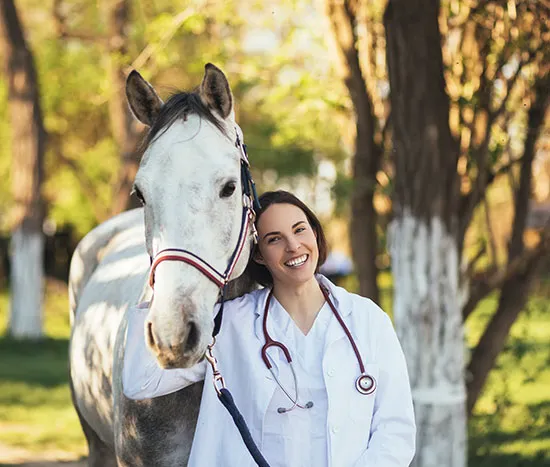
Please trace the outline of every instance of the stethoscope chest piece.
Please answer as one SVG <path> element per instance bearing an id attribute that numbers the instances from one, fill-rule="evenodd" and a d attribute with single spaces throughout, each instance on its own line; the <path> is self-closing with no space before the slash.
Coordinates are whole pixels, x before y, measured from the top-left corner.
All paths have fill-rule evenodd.
<path id="1" fill-rule="evenodd" d="M 366 395 L 372 394 L 376 388 L 376 382 L 374 378 L 370 375 L 362 374 L 357 379 L 355 385 L 359 393 Z"/>

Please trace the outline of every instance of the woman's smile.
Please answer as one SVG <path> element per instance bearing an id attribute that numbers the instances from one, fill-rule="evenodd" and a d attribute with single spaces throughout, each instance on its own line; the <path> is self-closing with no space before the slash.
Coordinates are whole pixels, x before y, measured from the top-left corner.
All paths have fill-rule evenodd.
<path id="1" fill-rule="evenodd" d="M 297 268 L 303 266 L 306 262 L 308 260 L 309 256 L 308 254 L 303 254 L 303 255 L 296 257 L 292 258 L 284 263 L 286 267 Z"/>

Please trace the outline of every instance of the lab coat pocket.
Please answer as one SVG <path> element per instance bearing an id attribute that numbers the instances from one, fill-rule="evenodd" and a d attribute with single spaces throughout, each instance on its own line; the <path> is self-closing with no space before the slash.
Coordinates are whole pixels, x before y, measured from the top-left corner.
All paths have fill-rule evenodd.
<path id="1" fill-rule="evenodd" d="M 379 388 L 377 386 L 372 394 L 362 394 L 355 387 L 349 398 L 348 403 L 348 412 L 350 419 L 355 422 L 359 422 L 363 427 L 370 426 L 373 414 L 374 406 L 374 402 Z M 377 364 L 367 364 L 365 367 L 366 374 L 373 378 L 376 384 L 378 383 L 379 367 Z"/>

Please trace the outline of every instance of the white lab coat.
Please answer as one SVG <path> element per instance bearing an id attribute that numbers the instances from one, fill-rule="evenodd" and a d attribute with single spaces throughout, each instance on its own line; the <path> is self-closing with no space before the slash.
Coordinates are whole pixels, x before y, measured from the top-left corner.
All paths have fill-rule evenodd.
<path id="1" fill-rule="evenodd" d="M 377 380 L 377 389 L 373 395 L 362 395 L 355 389 L 355 381 L 360 372 L 356 356 L 344 331 L 336 319 L 331 319 L 327 331 L 324 357 L 322 362 L 328 399 L 327 430 L 329 467 L 408 467 L 414 455 L 416 431 L 411 393 L 406 365 L 402 350 L 389 317 L 370 300 L 348 292 L 319 275 L 318 279 L 329 288 L 337 308 L 355 340 L 368 374 Z M 259 356 L 264 342 L 262 320 L 268 289 L 261 289 L 226 303 L 222 327 L 214 350 L 221 372 L 238 408 L 243 416 L 258 447 L 262 449 L 264 416 L 277 384 Z M 255 465 L 243 442 L 231 417 L 219 400 L 212 384 L 212 370 L 208 364 L 200 411 L 189 463 L 189 467 L 251 467 Z M 147 357 L 150 363 L 144 365 L 144 355 L 130 355 L 125 361 L 123 376 L 124 393 L 129 397 L 140 398 L 156 396 L 175 391 L 197 380 L 205 364 L 198 365 L 192 370 L 161 370 L 158 366 L 151 372 L 151 356 Z M 137 346 L 130 335 L 127 350 L 134 352 Z M 275 372 L 279 365 L 288 365 L 285 359 L 274 364 Z M 144 375 L 143 368 L 148 368 L 148 374 Z"/>

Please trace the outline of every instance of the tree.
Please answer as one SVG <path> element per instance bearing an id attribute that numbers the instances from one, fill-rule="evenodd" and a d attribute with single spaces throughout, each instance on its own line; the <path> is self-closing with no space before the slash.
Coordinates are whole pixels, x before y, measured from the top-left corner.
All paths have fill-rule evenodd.
<path id="1" fill-rule="evenodd" d="M 471 413 L 487 378 L 505 344 L 512 325 L 524 307 L 541 259 L 549 249 L 550 225 L 541 231 L 538 243 L 529 249 L 524 242 L 532 190 L 533 160 L 549 104 L 549 89 L 548 64 L 550 55 L 544 39 L 549 32 L 548 24 L 549 8 L 543 4 L 535 2 L 507 2 L 494 0 L 475 4 L 458 3 L 454 8 L 442 10 L 447 17 L 446 43 L 444 47 L 447 62 L 446 79 L 452 104 L 449 118 L 459 151 L 457 172 L 461 180 L 459 207 L 459 246 L 462 258 L 471 262 L 460 269 L 467 272 L 461 278 L 463 320 L 467 318 L 481 300 L 496 289 L 501 291 L 497 308 L 472 352 L 467 369 L 467 412 Z M 495 183 L 500 183 L 507 177 L 514 205 L 508 245 L 500 253 L 490 225 L 491 206 L 486 195 Z M 466 231 L 480 211 L 484 213 L 486 226 L 479 250 L 473 255 L 465 250 L 464 240 Z M 485 260 L 486 266 L 477 265 L 480 258 Z M 454 37 L 454 45 L 450 44 L 450 37 Z"/>
<path id="2" fill-rule="evenodd" d="M 59 37 L 63 39 L 76 39 L 87 42 L 92 41 L 101 43 L 109 59 L 107 76 L 109 85 L 108 96 L 108 109 L 111 132 L 117 151 L 120 155 L 120 161 L 118 171 L 112 183 L 111 208 L 100 214 L 99 221 L 107 216 L 117 214 L 123 211 L 128 207 L 138 207 L 137 199 L 133 205 L 130 200 L 131 187 L 139 165 L 139 152 L 137 148 L 141 135 L 141 127 L 132 116 L 127 104 L 125 92 L 125 83 L 128 72 L 129 53 L 129 41 L 127 32 L 130 26 L 130 2 L 126 0 L 107 1 L 103 6 L 106 18 L 107 30 L 105 35 L 72 30 L 63 7 L 63 0 L 54 0 L 53 15 Z M 64 158 L 65 162 L 74 165 L 71 161 Z"/>
<path id="3" fill-rule="evenodd" d="M 391 95 L 395 173 L 394 186 L 393 220 L 390 235 L 394 292 L 394 315 L 396 328 L 406 355 L 413 389 L 418 436 L 415 466 L 466 466 L 466 423 L 464 369 L 464 350 L 459 291 L 458 198 L 459 182 L 456 170 L 458 154 L 448 123 L 449 99 L 446 93 L 438 22 L 439 4 L 430 0 L 390 0 L 384 17 L 387 39 L 387 57 Z"/>
<path id="4" fill-rule="evenodd" d="M 25 39 L 22 26 L 13 0 L 4 0 L 0 7 L 0 25 L 2 33 L 6 75 L 8 81 L 9 109 L 12 138 L 12 188 L 15 205 L 13 214 L 12 235 L 10 314 L 8 332 L 16 338 L 40 338 L 42 334 L 42 289 L 44 240 L 42 230 L 44 215 L 44 208 L 41 192 L 41 184 L 43 177 L 42 167 L 46 141 L 46 134 L 43 124 L 39 90 L 33 56 Z"/>
<path id="5" fill-rule="evenodd" d="M 298 23 L 307 18 L 308 5 L 283 5 L 274 16 L 259 2 L 230 1 L 221 3 L 202 0 L 193 2 L 161 0 L 140 5 L 124 0 L 112 2 L 83 2 L 76 0 L 54 0 L 51 18 L 53 27 L 31 22 L 38 16 L 29 15 L 39 51 L 40 72 L 46 82 L 62 82 L 63 86 L 52 86 L 44 89 L 49 135 L 48 165 L 57 168 L 48 172 L 45 194 L 51 202 L 50 214 L 59 225 L 78 222 L 77 233 L 82 234 L 98 222 L 125 208 L 130 187 L 140 154 L 134 148 L 139 135 L 134 122 L 129 127 L 121 78 L 135 67 L 151 82 L 155 82 L 164 96 L 174 89 L 186 89 L 201 79 L 205 62 L 210 61 L 222 67 L 230 77 L 235 97 L 238 120 L 245 133 L 257 183 L 260 189 L 283 183 L 298 185 L 313 176 L 321 159 L 342 157 L 340 135 L 334 129 L 334 120 L 326 118 L 331 104 L 324 100 L 326 88 L 318 76 L 329 68 L 310 49 L 298 50 L 292 38 L 296 31 L 303 32 Z M 272 32 L 274 45 L 257 51 L 246 34 L 265 30 Z M 288 72 L 290 80 L 280 80 L 281 70 Z M 47 18 L 50 6 L 45 5 L 43 13 Z M 321 71 L 312 76 L 312 65 Z"/>
<path id="6" fill-rule="evenodd" d="M 466 415 L 472 410 L 488 373 L 503 347 L 511 326 L 524 306 L 540 258 L 550 247 L 548 227 L 541 232 L 539 242 L 528 249 L 523 240 L 531 190 L 532 166 L 536 145 L 548 108 L 548 57 L 542 42 L 548 32 L 546 8 L 533 2 L 523 2 L 512 9 L 509 2 L 494 1 L 475 3 L 447 2 L 440 18 L 439 2 L 390 0 L 384 17 L 387 39 L 387 60 L 390 80 L 395 173 L 391 247 L 394 281 L 394 318 L 409 364 L 419 430 L 416 465 L 465 465 Z M 487 191 L 497 179 L 508 174 L 514 197 L 514 218 L 505 264 L 498 264 L 494 251 L 488 255 L 485 247 L 466 265 L 462 262 L 472 254 L 465 251 L 465 236 L 476 211 L 488 208 Z M 499 304 L 471 357 L 468 375 L 464 374 L 463 321 L 482 298 L 495 289 L 501 289 Z M 520 128 L 524 129 L 523 153 L 518 156 L 518 143 L 510 138 Z M 481 269 L 474 264 L 483 254 L 490 257 L 489 267 Z M 446 28 L 442 46 L 439 24 Z"/>
<path id="7" fill-rule="evenodd" d="M 141 135 L 136 121 L 131 114 L 126 100 L 125 87 L 127 72 L 128 37 L 130 1 L 126 0 L 120 0 L 114 1 L 110 0 L 107 4 L 109 26 L 108 31 L 108 43 L 110 50 L 110 60 L 109 71 L 111 90 L 109 101 L 109 109 L 112 131 L 121 159 L 120 167 L 113 190 L 114 194 L 114 201 L 111 213 L 116 214 L 125 210 L 129 204 L 131 189 L 139 164 L 139 155 L 137 149 L 139 139 Z M 136 207 L 140 203 L 134 199 L 136 203 L 131 207 Z"/>
<path id="8" fill-rule="evenodd" d="M 359 42 L 357 30 L 359 11 L 361 4 L 360 0 L 348 0 L 344 1 L 326 0 L 326 11 L 331 24 L 339 55 L 341 72 L 352 102 L 355 119 L 355 153 L 353 157 L 353 190 L 351 198 L 351 209 L 350 232 L 353 254 L 359 281 L 359 293 L 379 303 L 379 292 L 377 284 L 377 272 L 376 259 L 378 239 L 376 230 L 378 217 L 374 205 L 374 194 L 377 183 L 376 176 L 381 164 L 383 149 L 380 142 L 375 141 L 376 135 L 379 130 L 379 123 L 374 113 L 372 99 L 367 86 L 360 62 Z"/>

